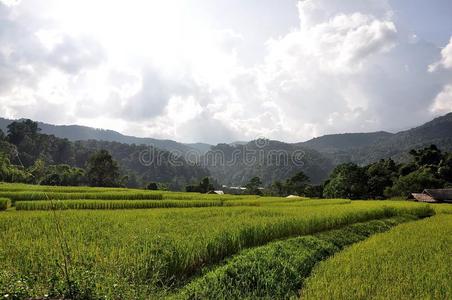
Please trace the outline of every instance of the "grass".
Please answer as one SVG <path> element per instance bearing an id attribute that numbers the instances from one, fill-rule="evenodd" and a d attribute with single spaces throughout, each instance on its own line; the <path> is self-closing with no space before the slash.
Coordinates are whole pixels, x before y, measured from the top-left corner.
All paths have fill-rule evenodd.
<path id="1" fill-rule="evenodd" d="M 451 272 L 452 268 L 452 214 L 440 214 L 431 218 L 401 225 L 386 233 L 375 236 L 363 242 L 354 245 L 330 259 L 320 263 L 308 280 L 306 287 L 302 293 L 302 299 L 449 299 L 452 294 Z"/>
<path id="2" fill-rule="evenodd" d="M 102 200 L 102 199 L 107 200 L 162 200 L 164 195 L 155 193 L 135 192 L 104 192 L 100 193 L 96 192 L 89 192 L 84 193 L 76 192 L 67 193 L 57 192 L 27 192 L 0 192 L 0 197 L 6 197 L 10 199 L 14 202 L 19 201 L 28 201 L 51 200 L 49 199 L 58 200 L 81 200 L 85 199 Z"/>
<path id="3" fill-rule="evenodd" d="M 20 294 L 22 298 L 50 295 L 54 297 L 71 296 L 68 289 L 76 291 L 79 298 L 138 299 L 157 298 L 184 284 L 201 270 L 250 247 L 260 246 L 275 240 L 320 232 L 355 223 L 407 214 L 430 215 L 433 211 L 423 203 L 355 201 L 347 205 L 339 204 L 304 206 L 220 207 L 199 208 L 138 210 L 64 210 L 56 212 L 34 211 L 10 211 L 0 214 L 0 294 Z M 69 264 L 67 277 L 62 266 L 66 260 Z M 20 280 L 20 286 L 15 285 Z"/>
<path id="4" fill-rule="evenodd" d="M 255 200 L 262 199 L 262 197 L 254 195 L 232 195 L 224 194 L 226 195 L 210 194 L 193 193 L 171 192 L 163 192 L 163 199 L 182 200 L 194 200 L 201 199 L 205 200 L 214 199 L 226 201 L 233 200 Z M 271 198 L 273 197 L 268 197 Z"/>
<path id="5" fill-rule="evenodd" d="M 297 296 L 304 280 L 310 273 L 315 264 L 324 259 L 348 245 L 365 239 L 372 234 L 383 232 L 400 223 L 410 220 L 417 219 L 415 215 L 355 224 L 314 236 L 304 236 L 271 243 L 267 245 L 242 252 L 233 258 L 224 265 L 210 272 L 186 286 L 175 298 L 182 299 L 288 299 Z"/>
<path id="6" fill-rule="evenodd" d="M 435 211 L 436 213 L 441 214 L 452 214 L 452 204 L 440 203 L 442 204 L 433 204 L 432 207 Z"/>
<path id="7" fill-rule="evenodd" d="M 145 200 L 61 200 L 59 201 L 22 201 L 16 202 L 16 210 L 50 210 L 55 209 L 59 210 L 70 209 L 139 209 L 162 208 L 181 208 L 200 207 L 223 206 L 223 201 L 207 200 L 194 201 L 182 200 L 163 200 L 159 201 Z"/>
<path id="8" fill-rule="evenodd" d="M 211 194 L 189 193 L 161 191 L 154 191 L 134 189 L 116 188 L 75 187 L 44 186 L 34 185 L 20 184 L 0 183 L 0 197 L 10 198 L 14 202 L 21 201 L 64 200 L 81 200 L 85 199 L 104 200 L 172 200 L 203 200 L 207 201 L 211 200 L 226 201 L 254 201 L 258 202 L 261 197 L 253 195 L 223 195 Z M 273 197 L 273 199 L 285 199 Z"/>
<path id="9" fill-rule="evenodd" d="M 265 204 L 267 204 L 271 206 L 311 206 L 339 204 L 351 204 L 352 202 L 351 200 L 345 199 L 300 199 L 302 200 L 295 198 L 293 199 L 289 199 L 283 198 L 283 200 L 277 201 L 273 201 L 265 202 Z"/>
<path id="10" fill-rule="evenodd" d="M 10 199 L 6 198 L 0 198 L 0 211 L 8 209 L 11 205 L 11 203 Z"/>
<path id="11" fill-rule="evenodd" d="M 4 183 L 0 182 L 0 191 L 21 192 L 27 191 L 30 192 L 46 192 L 69 193 L 74 192 L 78 193 L 89 192 L 116 192 L 139 191 L 141 190 L 136 190 L 125 188 L 112 188 L 98 187 L 76 186 L 56 186 L 34 185 L 18 183 Z"/>
<path id="12" fill-rule="evenodd" d="M 236 201 L 206 200 L 161 200 L 159 201 L 147 200 L 87 200 L 83 199 L 79 200 L 57 200 L 51 201 L 47 200 L 41 201 L 17 201 L 15 204 L 16 210 L 26 211 L 41 210 L 51 210 L 55 209 L 59 210 L 72 209 L 140 209 L 163 208 L 186 208 L 201 207 L 224 206 L 256 206 L 279 205 L 285 205 L 290 204 L 296 206 L 303 206 L 305 207 L 321 205 L 344 204 L 350 204 L 351 200 L 327 200 L 319 201 L 317 200 L 305 201 L 298 203 L 292 199 L 290 203 L 285 202 L 288 200 L 271 200 L 265 201 L 263 197 L 262 200 L 240 200 Z"/>

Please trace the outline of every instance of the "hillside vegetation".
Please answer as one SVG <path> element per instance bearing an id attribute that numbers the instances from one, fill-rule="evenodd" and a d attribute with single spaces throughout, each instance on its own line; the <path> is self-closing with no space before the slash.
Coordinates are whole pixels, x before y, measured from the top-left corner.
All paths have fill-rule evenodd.
<path id="1" fill-rule="evenodd" d="M 151 182 L 161 183 L 173 189 L 183 190 L 185 185 L 194 183 L 203 177 L 211 175 L 218 183 L 234 186 L 245 185 L 252 177 L 259 176 L 265 185 L 285 180 L 301 171 L 309 176 L 312 184 L 319 184 L 326 180 L 333 169 L 338 164 L 351 162 L 360 165 L 367 165 L 383 159 L 393 159 L 396 163 L 407 162 L 410 158 L 408 154 L 411 149 L 419 149 L 433 144 L 443 151 L 452 151 L 452 112 L 418 127 L 393 134 L 386 132 L 332 134 L 323 136 L 304 142 L 291 144 L 282 142 L 265 140 L 265 144 L 260 144 L 261 140 L 212 146 L 202 143 L 184 144 L 169 140 L 130 137 L 111 130 L 101 130 L 80 126 L 60 126 L 40 123 L 36 126 L 42 129 L 38 143 L 35 136 L 22 145 L 0 139 L 0 152 L 7 153 L 12 162 L 21 165 L 13 154 L 17 146 L 22 162 L 27 167 L 33 165 L 38 157 L 43 158 L 47 164 L 65 164 L 83 169 L 90 155 L 101 149 L 109 151 L 121 167 L 122 174 L 127 176 L 126 184 L 130 187 L 144 186 Z M 143 165 L 139 160 L 139 154 L 151 150 L 155 157 L 163 157 L 163 163 L 158 166 Z M 190 160 L 196 164 L 189 164 L 180 157 L 177 168 L 171 164 L 171 151 L 182 156 L 190 152 Z M 7 128 L 13 121 L 0 118 L 0 127 L 6 134 Z M 282 164 L 278 154 L 284 154 L 285 158 Z M 35 147 L 33 151 L 26 150 L 26 145 Z M 222 162 L 214 155 L 220 151 Z M 298 159 L 296 164 L 292 158 L 295 153 Z"/>
<path id="2" fill-rule="evenodd" d="M 210 151 L 206 153 L 204 161 L 205 165 L 209 170 L 212 176 L 220 182 L 229 185 L 245 185 L 252 178 L 256 176 L 259 177 L 264 185 L 268 185 L 277 180 L 287 179 L 302 171 L 309 177 L 312 183 L 322 183 L 328 176 L 333 167 L 330 161 L 316 151 L 286 143 L 270 140 L 256 140 L 245 144 L 227 145 L 229 144 L 221 144 L 212 147 Z"/>
<path id="3" fill-rule="evenodd" d="M 412 149 L 425 147 L 434 144 L 444 151 L 452 151 L 452 112 L 443 116 L 437 118 L 420 126 L 393 134 L 385 132 L 363 133 L 339 134 L 322 136 L 297 145 L 307 147 L 316 150 L 330 158 L 335 164 L 347 162 L 353 162 L 359 164 L 368 164 L 383 159 L 391 158 L 398 162 L 402 162 L 406 161 L 408 157 L 407 153 Z"/>

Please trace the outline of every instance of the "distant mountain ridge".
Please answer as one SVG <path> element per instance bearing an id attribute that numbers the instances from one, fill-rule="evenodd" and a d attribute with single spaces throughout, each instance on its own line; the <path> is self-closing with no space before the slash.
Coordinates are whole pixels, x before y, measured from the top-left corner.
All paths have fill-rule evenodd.
<path id="1" fill-rule="evenodd" d="M 306 162 L 310 169 L 311 175 L 316 182 L 321 181 L 335 165 L 345 162 L 352 162 L 360 164 L 368 164 L 384 158 L 392 158 L 398 161 L 407 161 L 407 154 L 410 149 L 422 147 L 435 143 L 439 148 L 445 151 L 452 151 L 452 112 L 421 125 L 414 128 L 396 133 L 383 132 L 331 134 L 298 143 L 285 143 L 272 140 L 267 149 L 274 150 L 294 151 L 300 149 L 308 153 L 307 158 L 316 158 L 311 162 Z M 96 140 L 129 144 L 150 145 L 160 149 L 183 154 L 197 152 L 200 158 L 212 149 L 230 151 L 244 147 L 252 147 L 252 142 L 236 142 L 214 146 L 204 143 L 193 143 L 185 144 L 170 140 L 165 140 L 127 136 L 112 130 L 97 129 L 89 127 L 76 125 L 53 125 L 39 122 L 39 126 L 44 134 L 52 134 L 61 138 L 66 138 L 72 141 L 83 140 Z M 207 167 L 213 174 L 229 183 L 243 183 L 249 176 L 261 174 L 268 181 L 281 176 L 288 176 L 297 169 L 287 165 L 285 170 L 278 170 L 273 167 L 259 166 L 259 173 L 246 166 L 242 166 L 241 169 L 235 167 L 223 168 L 207 165 Z M 13 120 L 0 118 L 0 129 L 6 132 L 6 128 Z M 273 176 L 266 172 L 273 172 L 279 176 Z"/>
<path id="2" fill-rule="evenodd" d="M 387 132 L 381 131 L 380 132 L 360 133 L 351 133 L 335 134 L 325 135 L 320 137 L 314 138 L 305 142 L 297 143 L 297 145 L 302 145 L 309 148 L 324 152 L 329 151 L 345 150 L 358 147 L 363 147 L 371 145 L 380 140 L 384 140 L 389 138 L 395 134 Z"/>
<path id="3" fill-rule="evenodd" d="M 420 126 L 393 134 L 385 132 L 359 133 L 355 133 L 327 135 L 297 144 L 308 148 L 316 150 L 330 158 L 336 164 L 344 162 L 354 162 L 360 164 L 366 164 L 374 162 L 378 160 L 391 157 L 397 161 L 406 161 L 408 157 L 408 151 L 414 148 L 418 148 L 434 144 L 444 151 L 452 151 L 452 113 L 447 114 L 436 118 Z"/>
<path id="4" fill-rule="evenodd" d="M 60 138 L 66 138 L 71 141 L 78 141 L 95 140 L 111 142 L 116 142 L 128 144 L 145 145 L 151 145 L 163 150 L 185 154 L 190 151 L 198 151 L 201 155 L 209 150 L 211 145 L 203 143 L 197 143 L 185 144 L 170 140 L 165 140 L 150 138 L 143 138 L 124 135 L 116 131 L 103 129 L 98 129 L 90 127 L 78 125 L 54 125 L 41 122 L 38 122 L 38 125 L 41 129 L 41 133 L 53 135 Z M 0 128 L 5 132 L 8 125 L 15 120 L 0 118 Z"/>

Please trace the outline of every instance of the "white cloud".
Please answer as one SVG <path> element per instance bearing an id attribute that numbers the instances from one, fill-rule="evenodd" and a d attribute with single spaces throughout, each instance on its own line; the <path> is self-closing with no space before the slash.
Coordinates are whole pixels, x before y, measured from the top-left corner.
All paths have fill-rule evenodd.
<path id="1" fill-rule="evenodd" d="M 451 36 L 449 43 L 442 49 L 441 53 L 441 57 L 440 61 L 437 62 L 432 64 L 428 67 L 429 72 L 433 72 L 437 70 L 437 69 L 441 67 L 445 69 L 452 69 L 452 38 Z"/>
<path id="2" fill-rule="evenodd" d="M 299 25 L 280 37 L 267 41 L 265 59 L 251 67 L 238 60 L 238 51 L 247 37 L 228 28 L 220 28 L 206 18 L 184 15 L 190 9 L 188 1 L 181 0 L 144 2 L 137 0 L 111 2 L 82 0 L 69 3 L 56 1 L 36 0 L 12 6 L 0 5 L 0 115 L 8 117 L 29 117 L 46 122 L 75 123 L 118 130 L 128 134 L 174 139 L 187 142 L 195 141 L 216 142 L 251 139 L 260 136 L 289 141 L 300 141 L 325 133 L 404 128 L 429 119 L 425 112 L 430 106 L 432 116 L 450 110 L 450 76 L 442 72 L 428 72 L 427 68 L 452 68 L 452 40 L 441 52 L 441 60 L 432 66 L 440 51 L 402 28 L 386 0 L 351 1 L 305 0 L 298 4 Z"/>
<path id="3" fill-rule="evenodd" d="M 452 84 L 449 84 L 444 87 L 442 91 L 438 94 L 434 100 L 433 104 L 430 108 L 432 112 L 440 114 L 444 114 L 447 113 L 452 112 Z"/>

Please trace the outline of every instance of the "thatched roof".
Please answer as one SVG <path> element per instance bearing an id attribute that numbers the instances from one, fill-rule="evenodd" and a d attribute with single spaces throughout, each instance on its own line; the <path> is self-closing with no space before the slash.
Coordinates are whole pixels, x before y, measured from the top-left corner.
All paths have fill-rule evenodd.
<path id="1" fill-rule="evenodd" d="M 426 202 L 452 202 L 452 189 L 426 189 L 421 193 L 413 193 L 412 195 L 417 201 Z"/>
<path id="2" fill-rule="evenodd" d="M 412 193 L 412 195 L 416 201 L 425 202 L 438 202 L 434 199 L 429 195 L 422 193 Z"/>
<path id="3" fill-rule="evenodd" d="M 452 201 L 452 189 L 426 189 L 422 192 L 430 196 L 434 199 L 438 201 Z"/>

